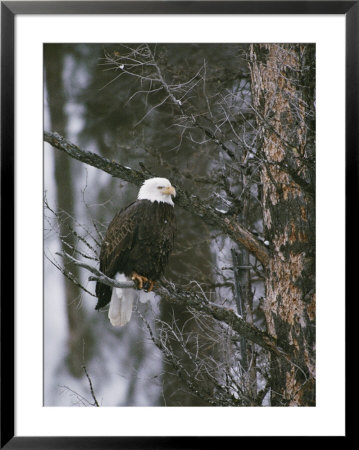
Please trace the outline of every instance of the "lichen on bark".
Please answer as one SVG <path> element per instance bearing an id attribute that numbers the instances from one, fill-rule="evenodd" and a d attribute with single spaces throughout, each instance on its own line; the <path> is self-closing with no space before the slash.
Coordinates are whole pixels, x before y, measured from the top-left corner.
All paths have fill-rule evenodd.
<path id="1" fill-rule="evenodd" d="M 315 213 L 314 200 L 303 187 L 311 185 L 314 192 L 314 166 L 315 154 L 314 107 L 315 47 L 309 44 L 259 44 L 251 46 L 250 52 L 253 104 L 257 114 L 257 125 L 260 132 L 260 152 L 262 160 L 261 180 L 263 189 L 263 221 L 266 238 L 271 242 L 272 251 L 268 265 L 264 309 L 269 333 L 294 348 L 296 359 L 302 361 L 307 370 L 305 374 L 285 363 L 272 360 L 271 375 L 273 380 L 272 405 L 315 405 L 315 384 L 307 381 L 315 375 L 315 303 L 313 299 L 315 288 L 315 226 Z"/>

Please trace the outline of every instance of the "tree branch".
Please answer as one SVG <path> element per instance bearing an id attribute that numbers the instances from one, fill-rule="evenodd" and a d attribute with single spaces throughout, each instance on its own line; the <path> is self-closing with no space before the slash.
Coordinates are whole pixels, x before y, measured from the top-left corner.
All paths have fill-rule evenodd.
<path id="1" fill-rule="evenodd" d="M 276 356 L 284 359 L 303 372 L 306 378 L 307 375 L 300 366 L 293 356 L 294 354 L 294 349 L 286 343 L 279 342 L 276 338 L 261 330 L 243 319 L 232 310 L 222 306 L 206 301 L 197 293 L 180 289 L 174 286 L 174 284 L 162 279 L 161 283 L 156 285 L 154 289 L 159 296 L 163 299 L 170 303 L 179 305 L 188 308 L 192 308 L 200 312 L 208 315 L 219 321 L 224 323 L 240 335 L 262 347 Z M 62 257 L 67 258 L 73 263 L 78 266 L 84 268 L 95 275 L 88 278 L 91 281 L 100 281 L 112 287 L 127 288 L 135 287 L 135 282 L 119 282 L 106 276 L 100 271 L 94 267 L 82 261 L 78 260 L 65 252 L 56 254 Z"/>
<path id="2" fill-rule="evenodd" d="M 96 397 L 94 390 L 92 381 L 89 375 L 85 364 L 84 366 L 83 364 L 82 368 L 88 380 L 90 389 L 91 395 L 94 401 L 93 406 L 100 407 L 100 406 Z"/>
<path id="3" fill-rule="evenodd" d="M 82 261 L 80 261 L 63 251 L 62 253 L 58 252 L 54 254 L 70 260 L 73 263 L 79 267 L 84 268 L 94 274 L 94 276 L 89 277 L 89 281 L 99 281 L 104 284 L 112 287 L 121 288 L 132 288 L 136 287 L 134 281 L 123 282 L 119 282 L 113 279 L 108 277 L 103 273 L 94 267 Z"/>
<path id="4" fill-rule="evenodd" d="M 280 342 L 274 337 L 256 327 L 242 318 L 231 309 L 209 302 L 204 302 L 202 297 L 193 292 L 185 291 L 177 288 L 171 283 L 167 282 L 163 282 L 157 286 L 156 291 L 161 297 L 170 303 L 177 304 L 181 306 L 190 307 L 196 310 L 209 315 L 217 320 L 226 324 L 239 334 L 262 347 L 278 357 L 283 358 L 297 366 L 293 359 L 294 348 L 289 347 L 287 343 Z"/>
<path id="5" fill-rule="evenodd" d="M 177 195 L 175 201 L 177 205 L 202 218 L 204 222 L 217 227 L 232 239 L 246 248 L 266 267 L 269 260 L 269 253 L 267 248 L 250 232 L 239 224 L 234 216 L 229 216 L 218 211 L 204 202 L 197 196 L 189 193 L 177 186 L 176 187 Z M 44 140 L 56 148 L 64 152 L 71 157 L 85 163 L 97 168 L 113 176 L 140 186 L 147 177 L 143 172 L 123 166 L 118 163 L 91 152 L 84 151 L 55 132 L 44 132 Z"/>

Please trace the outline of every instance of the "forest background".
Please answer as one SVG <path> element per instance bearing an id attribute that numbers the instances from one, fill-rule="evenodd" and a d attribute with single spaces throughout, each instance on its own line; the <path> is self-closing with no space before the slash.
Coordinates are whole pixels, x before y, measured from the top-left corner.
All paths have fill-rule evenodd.
<path id="1" fill-rule="evenodd" d="M 93 157 L 87 154 L 90 166 L 63 154 L 65 140 L 53 134 L 44 137 L 53 147 L 45 145 L 45 405 L 95 405 L 89 382 L 89 373 L 99 405 L 173 405 L 177 406 L 212 405 L 315 405 L 315 45 L 162 44 L 66 45 L 45 45 L 44 63 L 45 130 L 52 130 L 87 152 L 94 152 L 110 160 L 107 174 L 97 168 Z M 141 179 L 150 176 L 166 176 L 177 186 L 180 193 L 176 207 L 179 231 L 160 298 L 142 296 L 131 324 L 122 329 L 112 329 L 105 314 L 94 312 L 93 282 L 88 282 L 88 273 L 68 263 L 64 266 L 59 250 L 96 264 L 98 245 L 107 225 L 116 211 L 134 199 Z M 117 163 L 121 164 L 122 176 L 116 179 Z"/>

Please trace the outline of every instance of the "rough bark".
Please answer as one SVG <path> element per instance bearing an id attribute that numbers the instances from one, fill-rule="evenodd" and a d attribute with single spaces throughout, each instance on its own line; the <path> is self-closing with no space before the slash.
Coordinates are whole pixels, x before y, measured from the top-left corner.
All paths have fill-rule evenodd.
<path id="1" fill-rule="evenodd" d="M 271 401 L 273 406 L 306 406 L 315 404 L 315 272 L 315 207 L 313 194 L 315 183 L 314 169 L 315 145 L 314 103 L 315 75 L 315 47 L 311 45 L 293 45 L 264 44 L 251 46 L 250 51 L 253 102 L 261 137 L 261 146 L 259 152 L 262 162 L 261 180 L 263 191 L 263 214 L 265 237 L 271 244 L 271 255 L 267 265 L 265 311 L 268 333 L 294 349 L 295 358 L 305 369 L 305 374 L 281 359 L 271 357 Z"/>

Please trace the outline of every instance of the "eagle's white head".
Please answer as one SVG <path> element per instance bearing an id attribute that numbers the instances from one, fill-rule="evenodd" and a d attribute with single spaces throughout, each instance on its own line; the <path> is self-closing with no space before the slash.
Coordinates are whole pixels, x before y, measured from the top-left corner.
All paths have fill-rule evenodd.
<path id="1" fill-rule="evenodd" d="M 149 200 L 152 202 L 156 201 L 159 202 L 164 202 L 174 206 L 173 202 L 172 197 L 176 196 L 176 190 L 171 184 L 169 180 L 165 178 L 159 178 L 155 178 L 147 179 L 143 184 L 140 189 L 138 195 L 138 200 Z"/>

